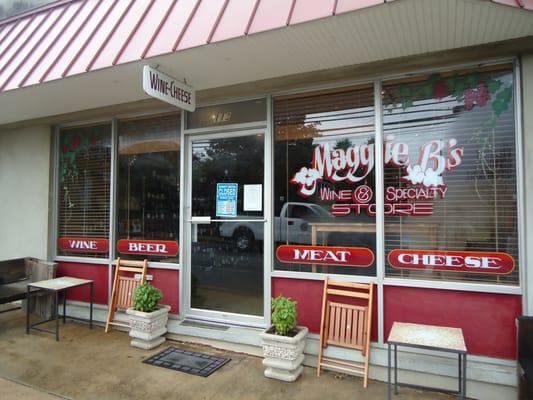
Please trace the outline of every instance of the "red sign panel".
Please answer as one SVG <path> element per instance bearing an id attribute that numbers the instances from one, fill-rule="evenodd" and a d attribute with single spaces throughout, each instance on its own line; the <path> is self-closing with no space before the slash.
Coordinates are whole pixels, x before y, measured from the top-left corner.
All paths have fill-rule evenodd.
<path id="1" fill-rule="evenodd" d="M 503 275 L 511 273 L 514 270 L 515 264 L 513 257 L 508 254 L 499 252 L 454 251 L 422 250 L 400 249 L 394 249 L 388 255 L 389 264 L 394 268 L 399 269 L 405 269 L 445 271 L 471 273 L 494 274 Z"/>
<path id="2" fill-rule="evenodd" d="M 319 246 L 291 245 L 280 245 L 276 251 L 276 256 L 279 261 L 285 263 L 312 264 L 345 266 L 366 268 L 371 266 L 374 261 L 374 254 L 369 248 L 353 247 Z"/>
<path id="3" fill-rule="evenodd" d="M 123 254 L 138 254 L 145 255 L 168 256 L 177 256 L 179 249 L 179 244 L 175 241 L 144 240 L 130 240 L 122 239 L 117 242 L 117 250 Z"/>
<path id="4" fill-rule="evenodd" d="M 59 244 L 59 248 L 63 251 L 79 252 L 90 253 L 107 253 L 109 248 L 109 244 L 107 239 L 99 238 L 70 237 L 69 237 L 63 237 L 58 240 Z"/>

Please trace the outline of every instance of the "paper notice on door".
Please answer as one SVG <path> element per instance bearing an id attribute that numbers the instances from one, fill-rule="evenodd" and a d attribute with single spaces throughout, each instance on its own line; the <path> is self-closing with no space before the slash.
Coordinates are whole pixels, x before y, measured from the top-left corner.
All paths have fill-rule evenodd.
<path id="1" fill-rule="evenodd" d="M 244 206 L 243 204 L 244 211 L 262 211 L 262 184 L 254 184 L 252 185 L 244 185 Z"/>

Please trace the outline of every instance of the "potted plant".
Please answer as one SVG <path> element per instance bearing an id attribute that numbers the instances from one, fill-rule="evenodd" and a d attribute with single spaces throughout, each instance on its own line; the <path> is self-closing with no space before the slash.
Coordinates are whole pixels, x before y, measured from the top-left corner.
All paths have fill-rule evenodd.
<path id="1" fill-rule="evenodd" d="M 134 338 L 131 342 L 132 346 L 144 349 L 151 349 L 156 347 L 163 343 L 166 339 L 163 335 L 167 332 L 166 328 L 170 306 L 164 305 L 159 305 L 159 301 L 163 298 L 162 292 L 149 283 L 145 283 L 136 288 L 133 295 L 133 307 L 126 310 L 130 320 L 130 330 L 129 335 Z"/>
<path id="2" fill-rule="evenodd" d="M 297 326 L 297 313 L 296 306 L 297 302 L 282 296 L 272 299 L 272 325 L 260 334 L 263 344 L 263 351 L 264 357 L 263 364 L 266 368 L 264 375 L 267 377 L 290 382 L 294 381 L 302 374 L 303 366 L 305 341 L 309 328 Z"/>

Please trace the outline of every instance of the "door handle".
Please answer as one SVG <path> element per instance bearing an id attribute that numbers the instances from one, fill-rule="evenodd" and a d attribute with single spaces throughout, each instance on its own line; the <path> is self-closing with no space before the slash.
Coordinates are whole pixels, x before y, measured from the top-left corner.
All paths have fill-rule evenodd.
<path id="1" fill-rule="evenodd" d="M 188 221 L 194 224 L 210 224 L 211 222 L 211 217 L 209 216 L 194 216 Z"/>
<path id="2" fill-rule="evenodd" d="M 288 223 L 286 224 L 290 225 L 294 225 L 294 221 L 288 221 Z"/>

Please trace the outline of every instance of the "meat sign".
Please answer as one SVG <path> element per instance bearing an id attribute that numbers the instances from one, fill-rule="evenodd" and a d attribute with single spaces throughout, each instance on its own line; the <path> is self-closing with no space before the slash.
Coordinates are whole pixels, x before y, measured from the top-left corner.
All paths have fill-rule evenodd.
<path id="1" fill-rule="evenodd" d="M 326 265 L 333 265 L 368 268 L 374 263 L 374 255 L 372 251 L 366 248 L 356 247 L 320 246 L 290 245 L 280 245 L 276 251 L 276 256 L 279 261 L 285 263 L 315 264 Z"/>

